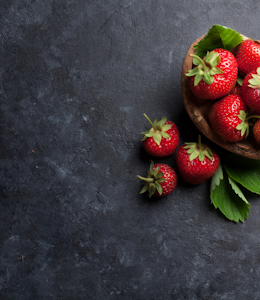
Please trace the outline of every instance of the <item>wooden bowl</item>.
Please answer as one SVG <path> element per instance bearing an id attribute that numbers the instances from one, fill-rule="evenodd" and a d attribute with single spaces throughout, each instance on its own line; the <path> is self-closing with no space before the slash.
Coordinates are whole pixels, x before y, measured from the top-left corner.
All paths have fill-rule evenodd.
<path id="1" fill-rule="evenodd" d="M 185 74 L 193 67 L 191 54 L 195 53 L 194 45 L 196 45 L 205 35 L 193 42 L 188 50 L 183 62 L 181 78 L 182 92 L 184 104 L 186 110 L 190 118 L 199 131 L 203 134 L 210 140 L 216 144 L 229 151 L 235 154 L 246 157 L 252 159 L 260 159 L 260 145 L 256 143 L 252 136 L 250 135 L 245 139 L 239 142 L 234 143 L 228 142 L 224 140 L 214 132 L 210 125 L 208 117 L 209 113 L 211 107 L 215 101 L 209 100 L 205 100 L 195 97 L 189 88 L 188 82 L 188 78 Z M 235 54 L 236 48 L 232 49 L 233 54 Z M 247 37 L 243 36 L 243 39 L 247 39 Z"/>

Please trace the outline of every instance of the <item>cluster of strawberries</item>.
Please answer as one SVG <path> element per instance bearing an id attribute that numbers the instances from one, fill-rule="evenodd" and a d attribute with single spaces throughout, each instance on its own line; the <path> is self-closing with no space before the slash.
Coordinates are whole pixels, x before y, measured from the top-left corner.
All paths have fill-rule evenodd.
<path id="1" fill-rule="evenodd" d="M 203 59 L 194 54 L 193 59 L 194 68 L 185 75 L 189 77 L 189 85 L 190 89 L 195 96 L 201 99 L 210 100 L 216 100 L 209 111 L 209 121 L 213 130 L 224 140 L 230 142 L 238 142 L 248 137 L 250 130 L 250 125 L 252 125 L 252 131 L 255 141 L 260 144 L 260 42 L 255 40 L 247 39 L 239 44 L 234 56 L 230 51 L 222 49 L 215 49 L 209 52 Z"/>
<path id="2" fill-rule="evenodd" d="M 250 131 L 250 125 L 253 125 L 252 133 L 256 142 L 260 144 L 260 41 L 246 39 L 239 44 L 235 55 L 229 51 L 221 48 L 215 49 L 209 52 L 202 58 L 192 53 L 194 67 L 185 75 L 189 78 L 189 86 L 192 93 L 198 98 L 208 100 L 214 100 L 213 104 L 209 112 L 209 121 L 214 131 L 223 139 L 229 142 L 238 142 L 247 137 Z M 177 126 L 171 121 L 164 118 L 158 122 L 156 118 L 153 124 L 145 114 L 145 116 L 152 126 L 149 131 L 143 132 L 144 136 L 142 140 L 143 146 L 146 152 L 151 155 L 157 157 L 163 157 L 171 155 L 177 150 L 176 159 L 178 169 L 183 179 L 187 182 L 193 184 L 199 184 L 204 182 L 210 178 L 217 170 L 220 164 L 220 157 L 206 145 L 201 143 L 201 137 L 199 137 L 198 143 L 186 143 L 178 148 L 179 142 L 179 132 Z M 152 161 L 147 175 L 144 177 L 138 175 L 137 177 L 144 181 L 144 186 L 140 193 L 148 192 L 149 196 L 161 197 L 170 194 L 176 188 L 178 179 L 175 171 L 168 164 L 154 164 Z"/>
<path id="3" fill-rule="evenodd" d="M 179 131 L 175 123 L 163 117 L 159 122 L 156 118 L 153 124 L 146 114 L 143 114 L 152 126 L 150 130 L 142 133 L 143 135 L 142 143 L 145 150 L 149 155 L 156 157 L 164 157 L 172 155 L 176 150 L 178 148 L 176 155 L 176 160 L 178 169 L 183 179 L 187 182 L 196 185 L 204 182 L 210 178 L 218 169 L 220 162 L 219 156 L 206 145 L 201 143 L 201 137 L 199 136 L 198 143 L 186 143 L 179 147 Z M 144 186 L 141 191 L 141 193 L 148 192 L 149 197 L 160 197 L 168 195 L 176 188 L 178 179 L 177 175 L 174 169 L 168 165 L 160 163 L 156 164 L 152 161 L 147 175 L 144 177 L 137 175 L 139 179 L 143 180 Z"/>

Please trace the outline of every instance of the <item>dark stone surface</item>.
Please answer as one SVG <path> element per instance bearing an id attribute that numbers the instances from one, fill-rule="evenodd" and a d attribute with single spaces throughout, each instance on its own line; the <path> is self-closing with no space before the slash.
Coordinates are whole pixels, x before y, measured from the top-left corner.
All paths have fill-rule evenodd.
<path id="1" fill-rule="evenodd" d="M 183 58 L 190 44 L 215 24 L 228 26 L 247 36 L 259 38 L 259 1 L 232 0 L 228 1 L 104 0 L 87 1 L 57 0 L 1 0 L 0 5 L 0 67 L 1 142 L 0 147 L 1 176 L 0 243 L 0 300 L 55 299 L 162 299 L 217 300 L 260 299 L 259 281 L 260 277 L 260 197 L 247 194 L 252 209 L 247 221 L 237 224 L 228 221 L 211 205 L 209 197 L 209 182 L 193 187 L 179 179 L 179 185 L 173 194 L 159 201 L 152 201 L 139 194 L 141 184 L 135 175 L 145 175 L 151 158 L 142 151 L 140 132 L 150 128 L 143 116 L 144 112 L 152 118 L 166 116 L 178 125 L 182 141 L 196 141 L 198 133 L 185 112 L 182 101 L 180 79 Z M 176 167 L 175 156 L 159 160 Z"/>

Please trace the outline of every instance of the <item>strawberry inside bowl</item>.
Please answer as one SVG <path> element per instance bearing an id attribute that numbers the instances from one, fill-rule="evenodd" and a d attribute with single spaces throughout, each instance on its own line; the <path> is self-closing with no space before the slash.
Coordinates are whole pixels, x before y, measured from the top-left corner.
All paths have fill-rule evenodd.
<path id="1" fill-rule="evenodd" d="M 260 159 L 260 146 L 254 139 L 251 133 L 248 136 L 248 137 L 238 142 L 229 142 L 222 138 L 215 132 L 211 126 L 209 119 L 209 113 L 212 105 L 220 99 L 211 100 L 198 98 L 191 90 L 189 86 L 189 78 L 186 74 L 193 68 L 193 59 L 192 55 L 196 54 L 196 49 L 193 47 L 198 44 L 198 42 L 202 40 L 205 35 L 204 35 L 192 43 L 187 52 L 183 62 L 181 78 L 182 94 L 185 108 L 190 118 L 199 131 L 203 134 L 214 143 L 231 152 L 238 155 L 253 159 Z M 236 48 L 230 50 L 234 55 L 236 52 Z M 249 39 L 245 36 L 241 35 L 243 39 Z M 252 131 L 251 127 L 249 131 Z"/>

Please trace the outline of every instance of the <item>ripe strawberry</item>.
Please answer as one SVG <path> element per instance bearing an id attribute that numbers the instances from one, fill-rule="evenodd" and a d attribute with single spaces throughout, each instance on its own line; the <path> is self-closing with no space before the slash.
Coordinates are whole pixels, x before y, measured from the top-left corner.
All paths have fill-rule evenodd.
<path id="1" fill-rule="evenodd" d="M 179 144 L 179 132 L 177 126 L 173 122 L 166 119 L 166 117 L 162 118 L 158 123 L 156 117 L 153 124 L 146 114 L 143 114 L 146 118 L 152 126 L 152 127 L 149 131 L 143 132 L 144 136 L 142 140 L 143 147 L 147 153 L 156 157 L 163 157 L 168 156 L 173 154 L 177 148 Z"/>
<path id="2" fill-rule="evenodd" d="M 237 61 L 239 73 L 244 77 L 249 73 L 257 68 L 260 64 L 260 41 L 256 40 L 247 39 L 242 42 L 238 45 L 237 51 L 235 56 Z"/>
<path id="3" fill-rule="evenodd" d="M 173 192 L 177 185 L 178 178 L 176 173 L 171 167 L 166 164 L 161 164 L 161 163 L 153 165 L 155 164 L 152 160 L 151 163 L 150 168 L 146 177 L 142 177 L 138 175 L 136 177 L 144 181 L 144 186 L 141 191 L 140 193 L 144 193 L 148 190 L 149 197 L 160 197 L 168 195 Z"/>
<path id="4" fill-rule="evenodd" d="M 247 74 L 243 81 L 242 88 L 242 95 L 243 99 L 247 106 L 253 110 L 256 114 L 260 114 L 260 67 L 257 68 L 257 69 Z"/>
<path id="5" fill-rule="evenodd" d="M 193 58 L 193 64 L 196 66 L 185 75 L 189 77 L 189 85 L 190 89 L 195 96 L 202 99 L 207 99 L 211 100 L 216 99 L 223 97 L 229 93 L 235 86 L 238 72 L 237 62 L 234 56 L 230 51 L 222 49 L 215 49 L 210 52 L 202 59 L 196 55 L 191 55 Z"/>
<path id="6" fill-rule="evenodd" d="M 198 143 L 186 143 L 179 147 L 176 156 L 176 160 L 178 169 L 183 179 L 187 182 L 195 185 L 200 184 L 204 182 L 210 178 L 217 170 L 220 164 L 220 160 L 219 156 L 206 145 L 201 143 L 201 138 L 199 135 L 199 139 Z"/>
<path id="7" fill-rule="evenodd" d="M 213 104 L 210 110 L 209 115 L 209 120 L 213 130 L 223 139 L 230 142 L 237 142 L 241 140 L 248 135 L 249 129 L 249 125 L 247 119 L 246 120 L 247 115 L 246 111 L 247 109 L 246 105 L 243 100 L 241 96 L 235 95 L 229 95 Z"/>
<path id="8" fill-rule="evenodd" d="M 237 82 L 235 86 L 231 91 L 230 94 L 234 94 L 237 95 L 242 96 L 242 88 Z"/>
<path id="9" fill-rule="evenodd" d="M 260 143 L 260 119 L 258 119 L 255 123 L 253 127 L 253 135 L 255 140 L 259 145 Z"/>

